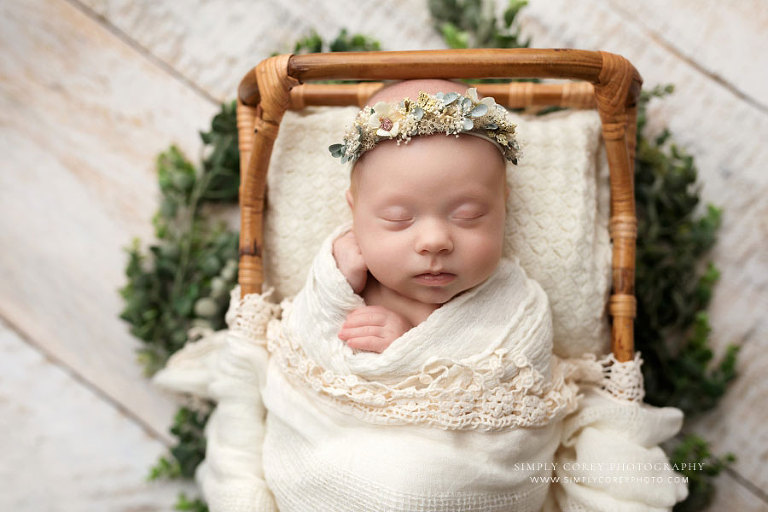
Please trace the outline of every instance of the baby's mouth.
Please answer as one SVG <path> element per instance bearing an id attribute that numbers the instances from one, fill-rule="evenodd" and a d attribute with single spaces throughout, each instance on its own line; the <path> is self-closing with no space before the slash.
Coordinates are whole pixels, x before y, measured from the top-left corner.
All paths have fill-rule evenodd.
<path id="1" fill-rule="evenodd" d="M 455 274 L 444 272 L 427 272 L 415 276 L 414 279 L 418 282 L 422 284 L 436 286 L 443 285 L 447 284 L 451 282 L 456 278 Z"/>

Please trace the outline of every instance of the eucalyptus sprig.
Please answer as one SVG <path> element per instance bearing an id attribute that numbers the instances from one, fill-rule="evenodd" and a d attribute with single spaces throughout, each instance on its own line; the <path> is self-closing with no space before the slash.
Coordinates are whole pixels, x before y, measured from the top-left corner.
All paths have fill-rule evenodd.
<path id="1" fill-rule="evenodd" d="M 523 39 L 517 17 L 522 8 L 528 4 L 527 0 L 509 0 L 501 19 L 496 16 L 495 2 L 483 0 L 427 0 L 434 27 L 442 36 L 446 44 L 452 49 L 479 48 L 527 48 L 530 44 L 530 38 Z M 468 83 L 506 83 L 508 79 L 481 78 L 464 80 Z M 551 106 L 539 110 L 540 115 L 563 109 L 557 106 Z M 536 78 L 519 78 L 514 81 L 541 82 Z"/>
<path id="2" fill-rule="evenodd" d="M 199 498 L 195 498 L 191 500 L 184 493 L 180 493 L 178 497 L 177 502 L 174 506 L 174 510 L 182 511 L 199 512 L 208 512 L 209 510 L 207 504 L 203 500 Z"/>
<path id="3" fill-rule="evenodd" d="M 346 29 L 342 28 L 337 36 L 332 41 L 326 41 L 320 36 L 316 30 L 311 29 L 309 34 L 298 40 L 295 44 L 293 50 L 294 55 L 295 54 L 330 52 L 371 51 L 377 51 L 381 49 L 380 42 L 365 35 L 361 34 L 354 34 L 350 35 Z"/>
<path id="4" fill-rule="evenodd" d="M 715 490 L 713 479 L 724 469 L 737 460 L 731 452 L 723 456 L 715 456 L 710 452 L 709 443 L 699 436 L 693 434 L 686 437 L 674 447 L 670 456 L 670 462 L 678 467 L 685 467 L 680 472 L 688 478 L 689 497 L 684 501 L 677 504 L 674 508 L 674 512 L 693 512 L 706 509 L 714 498 Z M 690 461 L 697 461 L 697 466 L 691 467 Z"/>
<path id="5" fill-rule="evenodd" d="M 645 132 L 648 103 L 654 98 L 661 98 L 673 92 L 673 87 L 668 85 L 643 92 L 639 102 L 635 186 L 638 221 L 638 244 L 636 268 L 636 290 L 638 308 L 635 331 L 637 348 L 642 351 L 645 362 L 643 366 L 647 402 L 659 406 L 670 405 L 680 408 L 690 417 L 713 408 L 725 392 L 728 383 L 735 378 L 735 366 L 738 346 L 730 344 L 721 361 L 712 368 L 713 353 L 709 343 L 710 326 L 706 312 L 719 272 L 712 262 L 705 260 L 716 241 L 716 234 L 721 224 L 721 210 L 709 204 L 702 212 L 699 208 L 699 188 L 696 183 L 698 173 L 693 157 L 673 143 L 668 129 L 652 139 Z"/>
<path id="6" fill-rule="evenodd" d="M 521 9 L 527 5 L 527 0 L 509 0 L 508 5 L 504 12 L 501 20 L 495 15 L 495 2 L 480 0 L 429 0 L 428 5 L 436 29 L 443 37 L 448 46 L 455 49 L 462 48 L 524 48 L 530 46 L 530 38 L 523 40 L 516 18 Z"/>
<path id="7" fill-rule="evenodd" d="M 636 263 L 636 293 L 638 304 L 635 331 L 636 348 L 644 355 L 643 371 L 647 402 L 654 405 L 678 407 L 685 412 L 687 420 L 716 406 L 729 384 L 736 376 L 735 368 L 738 346 L 729 344 L 721 361 L 713 366 L 713 353 L 709 341 L 710 327 L 706 311 L 720 271 L 706 257 L 716 242 L 716 235 L 721 223 L 722 211 L 711 204 L 701 211 L 695 159 L 676 145 L 667 129 L 652 139 L 646 132 L 648 105 L 653 98 L 662 98 L 672 93 L 674 88 L 667 84 L 642 93 L 639 101 L 635 183 L 635 190 L 638 218 L 638 239 Z M 673 510 L 689 512 L 705 509 L 712 501 L 715 491 L 713 480 L 737 458 L 731 453 L 718 456 L 711 454 L 708 441 L 694 434 L 688 434 L 669 441 L 665 447 L 671 451 L 670 461 L 679 463 L 694 461 L 702 465 L 704 471 L 681 471 L 688 479 L 689 496 L 675 506 Z"/>
<path id="8" fill-rule="evenodd" d="M 129 260 L 126 272 L 128 284 L 119 291 L 125 300 L 125 308 L 119 317 L 130 323 L 130 332 L 145 343 L 139 351 L 139 358 L 148 376 L 163 366 L 169 356 L 184 345 L 188 338 L 188 332 L 193 327 L 215 330 L 223 327 L 223 315 L 229 303 L 228 291 L 235 283 L 237 260 L 237 234 L 230 232 L 223 222 L 215 224 L 199 217 L 197 210 L 208 180 L 188 173 L 189 165 L 176 148 L 172 148 L 157 160 L 162 189 L 167 189 L 161 208 L 154 220 L 158 242 L 150 245 L 147 253 L 142 253 L 138 239 L 128 248 Z"/>
<path id="9" fill-rule="evenodd" d="M 164 456 L 159 459 L 155 466 L 151 468 L 148 480 L 184 478 L 193 478 L 198 465 L 204 458 L 206 443 L 204 429 L 209 417 L 213 404 L 208 403 L 199 410 L 194 410 L 187 407 L 181 407 L 176 414 L 170 432 L 177 438 L 177 443 L 170 450 L 170 459 Z"/>

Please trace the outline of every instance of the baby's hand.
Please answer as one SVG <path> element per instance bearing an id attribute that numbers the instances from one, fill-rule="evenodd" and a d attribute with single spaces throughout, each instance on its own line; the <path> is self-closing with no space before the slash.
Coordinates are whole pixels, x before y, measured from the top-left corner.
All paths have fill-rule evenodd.
<path id="1" fill-rule="evenodd" d="M 393 341 L 413 327 L 409 322 L 399 314 L 381 306 L 364 306 L 353 311 L 347 316 L 346 320 L 338 334 L 339 338 L 347 343 L 350 348 L 379 353 L 383 352 Z"/>
<path id="2" fill-rule="evenodd" d="M 334 241 L 332 251 L 338 267 L 351 286 L 355 293 L 360 293 L 365 287 L 367 279 L 367 268 L 353 232 L 349 231 Z"/>

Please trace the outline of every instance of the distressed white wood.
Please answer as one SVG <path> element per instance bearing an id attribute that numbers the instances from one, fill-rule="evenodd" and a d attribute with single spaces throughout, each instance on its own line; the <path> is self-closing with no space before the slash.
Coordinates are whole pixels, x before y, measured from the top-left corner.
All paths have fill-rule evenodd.
<path id="1" fill-rule="evenodd" d="M 0 451 L 0 478 L 3 490 L 0 494 L 0 510 L 19 512 L 62 511 L 158 511 L 171 509 L 181 491 L 191 497 L 198 494 L 191 483 L 147 482 L 148 470 L 166 450 L 165 445 L 128 418 L 118 409 L 72 376 L 70 372 L 52 363 L 0 321 Z"/>
<path id="2" fill-rule="evenodd" d="M 123 249 L 136 235 L 146 242 L 152 239 L 151 217 L 159 206 L 154 163 L 156 155 L 174 141 L 196 158 L 199 145 L 197 131 L 207 126 L 216 108 L 63 0 L 32 0 L 0 3 L 0 75 L 0 153 L 4 154 L 0 167 L 0 315 L 38 346 L 118 402 L 165 438 L 175 406 L 145 379 L 134 359 L 138 344 L 118 316 L 124 304 L 117 290 L 125 284 L 124 271 L 127 259 Z"/>
<path id="3" fill-rule="evenodd" d="M 382 49 L 392 50 L 444 48 L 442 40 L 432 29 L 426 1 L 394 0 L 317 1 L 313 0 L 198 0 L 192 3 L 184 2 L 141 0 L 82 0 L 85 4 L 162 60 L 221 101 L 234 98 L 237 85 L 248 70 L 273 52 L 290 53 L 297 39 L 308 35 L 313 28 L 328 42 L 338 35 L 341 28 L 348 28 L 350 33 L 361 33 L 382 41 Z"/>
<path id="4" fill-rule="evenodd" d="M 768 0 L 647 0 L 640 2 L 629 0 L 610 0 L 611 4 L 628 19 L 642 27 L 648 36 L 689 61 L 692 66 L 698 67 L 710 75 L 711 79 L 722 82 L 726 87 L 731 87 L 768 112 L 768 54 L 765 50 L 768 46 Z"/>
<path id="5" fill-rule="evenodd" d="M 707 509 L 710 512 L 734 511 L 745 512 L 764 512 L 768 509 L 768 505 L 747 488 L 739 481 L 733 478 L 732 474 L 724 473 L 715 480 L 717 489 L 713 501 Z"/>

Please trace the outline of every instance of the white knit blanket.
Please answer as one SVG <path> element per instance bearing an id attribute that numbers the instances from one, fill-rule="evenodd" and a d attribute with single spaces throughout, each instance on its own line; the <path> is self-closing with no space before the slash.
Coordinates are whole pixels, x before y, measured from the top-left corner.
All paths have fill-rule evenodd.
<path id="1" fill-rule="evenodd" d="M 504 260 L 486 282 L 452 299 L 394 342 L 382 354 L 355 353 L 335 336 L 349 311 L 364 304 L 337 269 L 331 253 L 332 240 L 347 228 L 340 227 L 325 240 L 302 289 L 293 301 L 284 301 L 281 310 L 257 294 L 240 301 L 235 289 L 228 319 L 229 330 L 189 346 L 175 355 L 156 380 L 165 387 L 214 398 L 219 404 L 207 426 L 208 453 L 197 474 L 212 511 L 314 510 L 385 511 L 616 510 L 667 510 L 686 495 L 686 485 L 672 482 L 610 484 L 602 478 L 617 474 L 608 462 L 651 463 L 643 475 L 670 476 L 666 457 L 657 444 L 678 431 L 683 417 L 675 408 L 655 409 L 638 402 L 639 359 L 625 364 L 591 358 L 564 360 L 552 356 L 552 328 L 546 296 L 514 260 Z M 590 459 L 593 481 L 573 481 L 582 471 L 576 463 Z M 545 480 L 551 476 L 562 477 L 557 485 Z"/>

